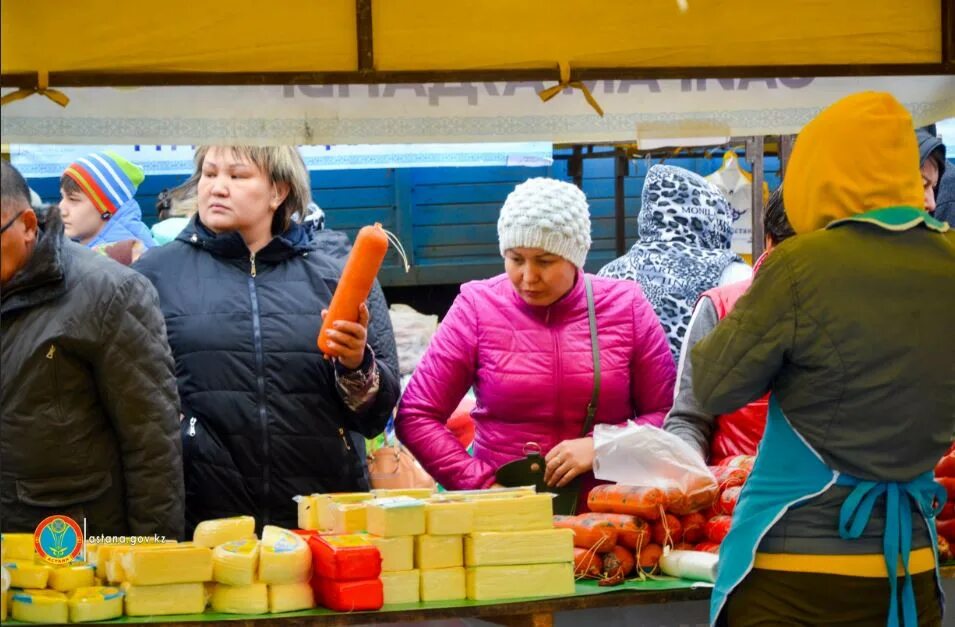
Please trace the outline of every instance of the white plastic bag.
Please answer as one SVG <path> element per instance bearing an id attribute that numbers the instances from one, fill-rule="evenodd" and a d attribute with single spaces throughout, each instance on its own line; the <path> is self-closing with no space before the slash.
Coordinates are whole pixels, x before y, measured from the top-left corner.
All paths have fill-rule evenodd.
<path id="1" fill-rule="evenodd" d="M 438 317 L 434 315 L 426 315 L 418 312 L 409 306 L 401 304 L 392 304 L 389 312 L 393 327 L 399 362 L 400 375 L 404 376 L 412 374 L 425 353 L 438 325 Z"/>
<path id="2" fill-rule="evenodd" d="M 715 479 L 698 452 L 678 437 L 661 429 L 629 422 L 623 425 L 598 424 L 593 431 L 595 454 L 593 468 L 596 479 L 615 482 L 622 485 L 659 488 L 666 493 L 667 509 L 676 515 L 684 515 L 711 506 L 718 493 L 718 487 Z"/>

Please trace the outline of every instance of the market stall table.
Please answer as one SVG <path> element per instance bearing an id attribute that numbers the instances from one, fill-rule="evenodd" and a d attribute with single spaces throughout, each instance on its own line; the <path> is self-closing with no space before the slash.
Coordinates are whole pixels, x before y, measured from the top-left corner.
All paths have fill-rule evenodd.
<path id="1" fill-rule="evenodd" d="M 248 616 L 219 614 L 210 612 L 199 615 L 140 617 L 125 617 L 100 624 L 161 624 L 173 627 L 186 627 L 218 625 L 225 627 L 272 627 L 333 626 L 402 623 L 456 619 L 477 619 L 511 627 L 549 627 L 554 624 L 554 614 L 566 612 L 705 601 L 711 596 L 708 585 L 665 578 L 657 581 L 640 582 L 632 581 L 616 587 L 599 587 L 594 581 L 578 582 L 575 595 L 564 597 L 491 602 L 476 602 L 466 601 L 414 604 L 403 606 L 395 606 L 374 612 L 337 613 L 322 609 L 307 610 L 279 615 Z M 955 564 L 941 568 L 943 580 L 955 580 Z"/>

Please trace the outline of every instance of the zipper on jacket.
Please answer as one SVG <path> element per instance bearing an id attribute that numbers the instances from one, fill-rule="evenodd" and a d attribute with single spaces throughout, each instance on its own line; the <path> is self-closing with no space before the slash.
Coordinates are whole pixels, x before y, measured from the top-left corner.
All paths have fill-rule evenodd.
<path id="1" fill-rule="evenodd" d="M 190 417 L 188 430 L 186 434 L 190 437 L 196 437 L 196 428 L 195 428 L 197 421 L 197 417 Z"/>
<path id="2" fill-rule="evenodd" d="M 60 393 L 61 388 L 60 386 L 58 362 L 55 358 L 56 352 L 56 348 L 55 344 L 51 344 L 46 354 L 46 359 L 51 361 L 52 374 L 53 378 L 53 383 L 54 403 L 59 421 L 65 422 L 66 420 L 62 404 L 62 399 Z"/>
<path id="3" fill-rule="evenodd" d="M 263 496 L 264 504 L 264 517 L 263 524 L 270 524 L 271 520 L 270 511 L 270 470 L 271 466 L 270 453 L 270 437 L 268 425 L 266 402 L 264 358 L 259 305 L 255 283 L 254 253 L 251 257 L 253 262 L 251 275 L 248 280 L 252 311 L 254 347 L 255 351 L 258 398 L 258 410 L 263 437 L 264 466 L 263 470 L 264 480 Z"/>
<path id="4" fill-rule="evenodd" d="M 345 428 L 339 428 L 338 430 L 346 451 L 350 451 L 351 448 L 348 442 L 348 438 L 344 429 Z"/>
<path id="5" fill-rule="evenodd" d="M 255 278 L 257 274 L 255 259 L 256 253 L 251 253 L 250 258 L 250 274 L 252 278 Z"/>

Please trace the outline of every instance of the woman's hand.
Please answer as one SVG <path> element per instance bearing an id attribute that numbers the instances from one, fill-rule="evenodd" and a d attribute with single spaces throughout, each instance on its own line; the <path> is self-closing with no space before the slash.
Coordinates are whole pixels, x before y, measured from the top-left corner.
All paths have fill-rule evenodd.
<path id="1" fill-rule="evenodd" d="M 594 447 L 593 438 L 587 437 L 576 439 L 566 440 L 551 449 L 545 457 L 546 465 L 544 480 L 547 485 L 553 487 L 561 487 L 565 486 L 582 473 L 592 470 L 594 457 Z"/>
<path id="2" fill-rule="evenodd" d="M 367 332 L 370 316 L 367 305 L 363 303 L 359 308 L 359 318 L 358 323 L 341 320 L 333 322 L 332 328 L 327 330 L 329 354 L 325 358 L 335 357 L 346 368 L 350 370 L 356 370 L 361 366 L 364 356 L 367 339 Z M 321 313 L 323 322 L 327 316 L 328 311 L 324 309 Z"/>

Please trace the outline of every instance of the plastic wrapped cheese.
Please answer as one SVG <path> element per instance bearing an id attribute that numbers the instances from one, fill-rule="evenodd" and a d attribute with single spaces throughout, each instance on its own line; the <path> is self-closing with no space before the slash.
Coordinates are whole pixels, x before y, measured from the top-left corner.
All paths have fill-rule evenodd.
<path id="1" fill-rule="evenodd" d="M 193 541 L 196 545 L 212 549 L 218 545 L 233 541 L 249 539 L 255 536 L 255 519 L 251 516 L 238 516 L 234 517 L 202 521 L 196 526 L 193 537 Z"/>
<path id="2" fill-rule="evenodd" d="M 190 543 L 179 543 L 173 541 L 162 543 L 130 543 L 111 545 L 101 545 L 98 551 L 98 561 L 96 576 L 114 584 L 119 584 L 126 580 L 122 559 L 125 554 L 133 550 L 164 550 L 172 548 L 182 548 L 194 545 Z"/>
<path id="3" fill-rule="evenodd" d="M 250 585 L 238 586 L 231 586 L 217 583 L 214 587 L 211 599 L 211 608 L 216 612 L 235 614 L 263 614 L 269 611 L 268 594 L 268 586 L 263 583 L 255 583 Z"/>
<path id="4" fill-rule="evenodd" d="M 553 529 L 553 519 L 552 494 L 543 493 L 504 498 L 477 500 L 475 504 L 472 532 L 498 531 L 520 531 Z"/>
<path id="5" fill-rule="evenodd" d="M 315 494 L 310 495 L 300 495 L 293 498 L 297 502 L 298 527 L 303 530 L 319 530 L 318 497 L 321 495 Z"/>
<path id="6" fill-rule="evenodd" d="M 719 556 L 715 554 L 701 551 L 670 550 L 666 552 L 660 557 L 659 566 L 666 575 L 692 580 L 714 583 L 716 579 L 716 569 Z"/>
<path id="7" fill-rule="evenodd" d="M 6 562 L 3 566 L 9 573 L 11 582 L 10 586 L 14 588 L 33 589 L 41 589 L 46 588 L 52 568 L 48 565 L 32 561 L 32 557 L 31 560 L 15 560 Z"/>
<path id="8" fill-rule="evenodd" d="M 426 535 L 415 536 L 415 568 L 426 570 L 449 568 L 463 566 L 463 543 L 462 536 L 440 535 L 434 536 Z"/>
<path id="9" fill-rule="evenodd" d="M 213 580 L 219 583 L 235 586 L 250 585 L 254 583 L 258 568 L 260 549 L 258 540 L 237 540 L 217 546 L 213 551 Z"/>
<path id="10" fill-rule="evenodd" d="M 420 599 L 420 571 L 416 569 L 403 571 L 383 572 L 380 577 L 383 587 L 383 596 L 384 604 L 388 605 L 412 603 L 418 603 Z"/>
<path id="11" fill-rule="evenodd" d="M 308 582 L 285 584 L 274 584 L 268 586 L 269 613 L 278 613 L 309 609 L 315 607 L 314 591 Z"/>
<path id="12" fill-rule="evenodd" d="M 348 504 L 336 504 L 331 505 L 332 517 L 332 522 L 331 531 L 335 534 L 352 534 L 364 531 L 366 527 L 366 507 L 364 503 Z"/>
<path id="13" fill-rule="evenodd" d="M 12 561 L 15 560 L 33 560 L 35 555 L 35 543 L 34 534 L 30 533 L 3 533 L 0 537 L 0 542 L 2 545 L 3 559 Z"/>
<path id="14" fill-rule="evenodd" d="M 466 566 L 508 565 L 565 562 L 573 560 L 573 546 L 574 532 L 569 529 L 547 529 L 549 530 L 513 532 L 485 532 L 473 533 L 465 537 L 464 547 Z"/>
<path id="15" fill-rule="evenodd" d="M 315 576 L 313 584 L 317 598 L 324 607 L 339 612 L 364 611 L 379 610 L 383 604 L 383 587 L 380 579 L 339 582 L 319 576 Z"/>
<path id="16" fill-rule="evenodd" d="M 119 588 L 113 587 L 85 587 L 75 589 L 70 595 L 68 599 L 70 622 L 89 622 L 109 620 L 123 615 L 123 594 Z"/>
<path id="17" fill-rule="evenodd" d="M 394 488 L 390 489 L 374 489 L 370 492 L 375 499 L 402 497 L 406 497 L 423 500 L 429 498 L 434 494 L 434 490 L 430 488 Z"/>
<path id="18" fill-rule="evenodd" d="M 366 504 L 367 527 L 368 533 L 382 537 L 412 536 L 423 534 L 425 530 L 424 502 L 407 497 L 397 497 L 388 499 L 377 499 Z"/>
<path id="19" fill-rule="evenodd" d="M 387 538 L 369 535 L 368 540 L 377 547 L 381 556 L 381 572 L 408 571 L 414 569 L 414 536 L 402 536 Z"/>
<path id="20" fill-rule="evenodd" d="M 213 572 L 212 550 L 204 546 L 187 546 L 159 550 L 137 548 L 123 554 L 121 559 L 126 581 L 137 586 L 174 584 L 211 581 Z"/>
<path id="21" fill-rule="evenodd" d="M 285 529 L 266 525 L 263 530 L 263 536 L 260 545 L 259 567 L 258 580 L 268 584 L 281 584 L 308 581 L 311 572 L 312 554 L 304 538 Z"/>
<path id="22" fill-rule="evenodd" d="M 60 592 L 49 590 L 21 590 L 14 593 L 12 598 L 11 613 L 14 620 L 31 623 L 50 624 L 63 624 L 68 622 L 69 618 L 68 604 L 66 595 Z"/>
<path id="23" fill-rule="evenodd" d="M 374 579 L 381 574 L 382 559 L 378 549 L 371 541 L 369 537 L 364 535 L 331 535 L 311 537 L 308 542 L 313 555 L 313 571 L 320 576 L 339 581 Z"/>
<path id="24" fill-rule="evenodd" d="M 575 589 L 573 562 L 561 563 L 502 566 L 482 566 L 467 569 L 467 598 L 476 601 L 485 601 L 532 597 L 563 596 L 573 594 Z"/>
<path id="25" fill-rule="evenodd" d="M 48 587 L 61 592 L 69 592 L 76 589 L 94 586 L 95 570 L 91 565 L 84 563 L 75 563 L 67 566 L 56 567 L 51 570 L 48 581 Z"/>
<path id="26" fill-rule="evenodd" d="M 10 586 L 10 576 L 8 571 L 4 567 L 0 567 L 0 621 L 5 621 L 7 617 L 8 609 L 7 605 L 8 593 Z"/>
<path id="27" fill-rule="evenodd" d="M 450 502 L 430 502 L 425 504 L 426 528 L 426 533 L 430 535 L 463 535 L 472 532 L 475 502 L 467 501 L 454 501 Z"/>
<path id="28" fill-rule="evenodd" d="M 338 504 L 355 504 L 370 500 L 374 497 L 365 491 L 360 493 L 345 493 L 323 494 L 315 495 L 315 500 L 318 511 L 318 526 L 320 531 L 331 531 L 334 525 L 334 506 Z"/>
<path id="29" fill-rule="evenodd" d="M 129 616 L 141 616 L 187 614 L 198 614 L 204 612 L 207 603 L 205 585 L 200 582 L 191 583 L 145 586 L 135 586 L 125 582 L 122 586 L 122 590 L 125 595 L 125 614 Z"/>
<path id="30" fill-rule="evenodd" d="M 431 570 L 420 570 L 420 594 L 422 602 L 460 600 L 466 598 L 466 578 L 465 569 L 460 567 Z"/>

